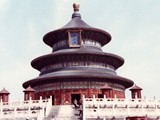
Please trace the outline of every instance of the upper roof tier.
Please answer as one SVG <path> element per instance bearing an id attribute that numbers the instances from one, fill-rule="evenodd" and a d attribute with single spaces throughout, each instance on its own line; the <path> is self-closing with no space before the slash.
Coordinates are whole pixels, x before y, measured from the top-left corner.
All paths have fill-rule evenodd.
<path id="1" fill-rule="evenodd" d="M 52 31 L 48 33 L 43 37 L 43 41 L 48 45 L 52 47 L 53 45 L 59 41 L 63 40 L 67 40 L 68 38 L 68 31 L 71 30 L 79 30 L 81 31 L 81 35 L 82 39 L 89 39 L 98 41 L 101 45 L 102 46 L 103 46 L 109 42 L 110 42 L 111 38 L 111 35 L 107 32 L 100 29 L 99 29 L 92 27 L 86 23 L 81 19 L 81 16 L 79 12 L 79 5 L 77 4 L 73 4 L 74 12 L 72 15 L 72 17 L 71 21 L 70 21 L 63 27 L 59 29 Z"/>

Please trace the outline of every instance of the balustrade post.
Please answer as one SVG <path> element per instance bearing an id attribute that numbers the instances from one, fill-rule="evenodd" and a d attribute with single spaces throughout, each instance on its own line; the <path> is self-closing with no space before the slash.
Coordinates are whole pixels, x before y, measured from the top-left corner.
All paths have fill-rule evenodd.
<path id="1" fill-rule="evenodd" d="M 158 116 L 158 111 L 157 107 L 158 103 L 158 100 L 154 99 L 156 112 L 156 116 Z"/>
<path id="2" fill-rule="evenodd" d="M 141 99 L 141 105 L 142 115 L 146 115 L 144 113 L 144 103 L 145 105 L 144 101 L 146 100 Z"/>
<path id="3" fill-rule="evenodd" d="M 148 100 L 145 96 L 145 101 L 144 99 L 143 103 L 145 106 L 145 108 L 143 108 L 143 115 L 146 115 L 147 114 L 146 111 L 149 112 L 145 109 L 148 109 L 146 108 L 148 104 Z"/>
<path id="4" fill-rule="evenodd" d="M 112 115 L 115 116 L 115 105 L 117 105 L 117 97 L 118 96 L 114 95 L 114 100 L 112 108 L 113 110 Z"/>
<path id="5" fill-rule="evenodd" d="M 129 99 L 126 99 L 126 103 L 127 111 L 127 116 L 129 116 Z"/>
<path id="6" fill-rule="evenodd" d="M 103 99 L 106 99 L 106 95 L 102 96 L 105 98 Z"/>
<path id="7" fill-rule="evenodd" d="M 112 116 L 114 116 L 115 110 L 114 111 L 115 103 L 115 97 L 112 105 Z"/>
<path id="8" fill-rule="evenodd" d="M 0 101 L 0 119 L 3 118 L 3 102 L 1 98 Z"/>
<path id="9" fill-rule="evenodd" d="M 105 94 L 103 99 L 106 104 L 106 96 Z"/>
<path id="10" fill-rule="evenodd" d="M 50 98 L 49 98 L 47 103 L 46 101 L 45 108 L 46 106 L 45 111 L 45 116 L 49 116 L 48 115 L 51 109 L 52 105 L 52 96 L 50 96 Z"/>
<path id="11" fill-rule="evenodd" d="M 148 105 L 149 105 L 149 100 L 146 96 L 145 104 Z M 148 113 L 148 110 L 147 109 L 144 111 L 145 115 L 149 114 Z"/>
<path id="12" fill-rule="evenodd" d="M 51 96 L 50 95 L 49 103 L 52 107 L 52 101 L 53 97 Z"/>
<path id="13" fill-rule="evenodd" d="M 13 113 L 14 111 L 13 116 L 14 114 L 13 118 L 17 117 L 17 107 L 15 105 L 14 109 Z"/>
<path id="14" fill-rule="evenodd" d="M 117 98 L 117 96 L 115 94 L 114 97 L 115 101 Z"/>
<path id="15" fill-rule="evenodd" d="M 138 96 L 136 92 L 135 94 L 135 99 L 137 102 L 137 96 Z"/>
<path id="16" fill-rule="evenodd" d="M 93 96 L 92 100 L 93 98 L 93 103 L 96 104 L 96 99 L 94 94 Z"/>
<path id="17" fill-rule="evenodd" d="M 42 106 L 42 102 L 44 102 L 42 100 L 42 96 L 40 96 L 39 103 L 40 106 Z"/>
<path id="18" fill-rule="evenodd" d="M 99 104 L 97 104 L 97 112 L 96 110 L 97 114 L 97 118 L 100 117 L 99 114 Z"/>
<path id="19" fill-rule="evenodd" d="M 31 108 L 32 102 L 32 98 L 30 96 L 29 100 L 28 111 L 28 118 L 31 114 Z"/>
<path id="20" fill-rule="evenodd" d="M 42 120 L 42 114 L 44 117 L 44 109 L 42 97 L 41 95 L 38 102 L 39 102 L 39 107 L 43 109 L 41 109 L 39 110 L 38 119 L 38 120 Z"/>
<path id="21" fill-rule="evenodd" d="M 82 110 L 83 114 L 83 120 L 87 119 L 84 117 L 86 117 L 85 114 L 86 113 L 85 110 L 86 112 L 85 106 L 86 102 L 84 101 L 86 100 L 84 94 L 82 97 L 82 102 L 83 112 Z"/>

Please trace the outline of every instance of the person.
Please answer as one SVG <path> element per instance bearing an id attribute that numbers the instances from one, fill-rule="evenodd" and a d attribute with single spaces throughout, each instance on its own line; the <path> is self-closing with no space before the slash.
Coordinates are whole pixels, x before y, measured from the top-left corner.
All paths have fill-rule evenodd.
<path id="1" fill-rule="evenodd" d="M 79 108 L 79 106 L 76 99 L 75 98 L 73 103 L 75 107 L 75 109 Z"/>
<path id="2" fill-rule="evenodd" d="M 51 120 L 56 120 L 54 115 L 53 117 L 52 115 Z"/>
<path id="3" fill-rule="evenodd" d="M 83 111 L 83 107 L 81 103 L 79 110 L 79 116 L 82 116 Z"/>

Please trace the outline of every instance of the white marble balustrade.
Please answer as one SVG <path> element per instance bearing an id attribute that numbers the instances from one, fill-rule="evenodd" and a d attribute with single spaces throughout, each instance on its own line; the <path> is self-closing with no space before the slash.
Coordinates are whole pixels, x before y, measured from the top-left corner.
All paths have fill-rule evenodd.
<path id="1" fill-rule="evenodd" d="M 2 102 L 2 101 L 1 99 L 0 106 L 0 120 L 11 119 L 28 118 L 35 118 L 35 120 L 42 120 L 44 116 L 45 116 L 49 113 L 50 109 L 52 106 L 52 98 L 50 97 L 49 99 L 45 99 L 45 100 L 40 97 L 40 99 L 38 100 L 31 100 L 31 99 L 27 101 L 11 102 Z"/>
<path id="2" fill-rule="evenodd" d="M 156 118 L 160 116 L 160 100 L 152 99 L 154 100 L 144 99 L 121 99 L 114 97 L 116 98 L 105 98 L 105 95 L 104 98 L 95 98 L 93 95 L 93 98 L 87 98 L 83 97 L 83 119 L 85 120 L 91 118 L 104 118 L 102 119 L 115 117 L 120 118 L 125 118 L 129 116 L 148 116 L 152 118 Z"/>

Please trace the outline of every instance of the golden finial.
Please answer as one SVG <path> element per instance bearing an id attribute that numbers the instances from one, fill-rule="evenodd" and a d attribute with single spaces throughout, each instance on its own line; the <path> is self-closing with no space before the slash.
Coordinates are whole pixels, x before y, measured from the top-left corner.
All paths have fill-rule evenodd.
<path id="1" fill-rule="evenodd" d="M 79 11 L 79 7 L 80 5 L 76 3 L 74 3 L 73 6 L 74 12 L 75 12 Z"/>

